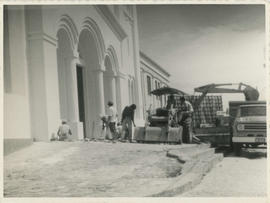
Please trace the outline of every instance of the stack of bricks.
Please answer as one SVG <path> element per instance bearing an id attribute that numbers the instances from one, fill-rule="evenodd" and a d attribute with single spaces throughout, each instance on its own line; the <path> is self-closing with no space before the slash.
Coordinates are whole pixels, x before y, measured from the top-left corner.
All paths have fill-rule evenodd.
<path id="1" fill-rule="evenodd" d="M 218 111 L 223 111 L 222 101 L 222 97 L 220 96 L 205 96 L 200 105 L 197 109 L 195 108 L 194 108 L 193 119 L 193 126 L 197 128 L 200 127 L 201 124 L 215 124 L 217 116 L 216 113 Z M 188 101 L 195 107 L 195 104 L 200 97 L 201 96 L 185 96 L 186 100 Z M 180 96 L 175 96 L 176 100 L 176 105 L 178 106 L 180 103 Z"/>

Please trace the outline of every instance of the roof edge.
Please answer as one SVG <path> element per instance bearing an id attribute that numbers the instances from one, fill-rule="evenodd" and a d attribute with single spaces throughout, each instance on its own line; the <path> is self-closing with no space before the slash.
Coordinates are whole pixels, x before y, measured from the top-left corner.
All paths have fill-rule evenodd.
<path id="1" fill-rule="evenodd" d="M 158 64 L 152 59 L 143 52 L 140 50 L 140 56 L 145 59 L 152 64 L 158 68 L 158 70 L 159 70 L 165 74 L 168 76 L 166 77 L 170 77 L 171 76 L 169 72 L 168 72 Z"/>

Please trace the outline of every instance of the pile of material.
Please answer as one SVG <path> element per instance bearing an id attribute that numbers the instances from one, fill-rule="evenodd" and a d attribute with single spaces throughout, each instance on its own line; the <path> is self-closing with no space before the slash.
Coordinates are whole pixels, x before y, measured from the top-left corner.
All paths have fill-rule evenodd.
<path id="1" fill-rule="evenodd" d="M 201 126 L 201 124 L 213 124 L 213 126 L 216 122 L 217 117 L 216 112 L 219 111 L 223 111 L 222 101 L 222 97 L 220 96 L 205 96 L 205 97 L 198 108 L 194 108 L 193 119 L 193 126 L 197 128 Z M 185 96 L 186 100 L 188 100 L 193 106 L 193 108 L 200 97 L 201 96 Z M 176 105 L 179 106 L 180 104 L 180 96 L 175 96 L 176 101 Z"/>

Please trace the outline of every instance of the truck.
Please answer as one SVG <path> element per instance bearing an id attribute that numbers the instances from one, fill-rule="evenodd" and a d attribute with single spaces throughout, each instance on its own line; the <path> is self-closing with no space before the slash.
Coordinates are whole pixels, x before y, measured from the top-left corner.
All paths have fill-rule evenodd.
<path id="1" fill-rule="evenodd" d="M 231 119 L 232 142 L 233 148 L 236 154 L 239 155 L 242 147 L 256 147 L 263 144 L 266 145 L 267 141 L 266 140 L 266 101 L 247 101 L 243 102 L 239 101 L 230 101 L 229 104 L 229 108 Z"/>
<path id="2" fill-rule="evenodd" d="M 233 83 L 228 83 L 226 84 L 211 84 L 196 88 L 195 89 L 196 92 L 202 92 L 201 97 L 195 105 L 195 110 L 199 108 L 201 102 L 208 93 L 243 93 L 245 97 L 245 101 L 230 101 L 229 106 L 228 125 L 218 125 L 214 127 L 208 128 L 195 129 L 196 136 L 201 139 L 210 141 L 212 145 L 216 146 L 223 145 L 228 145 L 232 147 L 236 155 L 239 155 L 242 147 L 256 147 L 262 144 L 266 144 L 266 101 L 258 101 L 259 97 L 259 92 L 254 88 L 250 86 L 243 83 L 239 83 L 237 89 L 225 88 L 219 86 L 223 86 L 234 85 Z"/>

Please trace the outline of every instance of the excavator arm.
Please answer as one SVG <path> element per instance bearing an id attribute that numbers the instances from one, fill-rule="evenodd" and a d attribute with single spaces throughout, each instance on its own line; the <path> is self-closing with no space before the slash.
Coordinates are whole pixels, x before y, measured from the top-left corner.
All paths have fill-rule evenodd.
<path id="1" fill-rule="evenodd" d="M 212 83 L 214 84 L 210 84 L 196 88 L 194 90 L 195 92 L 199 92 L 203 93 L 201 95 L 195 104 L 194 107 L 196 109 L 198 108 L 205 97 L 208 93 L 243 93 L 245 96 L 246 101 L 257 101 L 259 97 L 259 93 L 258 90 L 246 84 L 242 83 L 232 83 L 216 84 Z M 238 89 L 227 88 L 219 87 L 222 86 L 231 86 L 234 85 L 238 85 Z"/>

